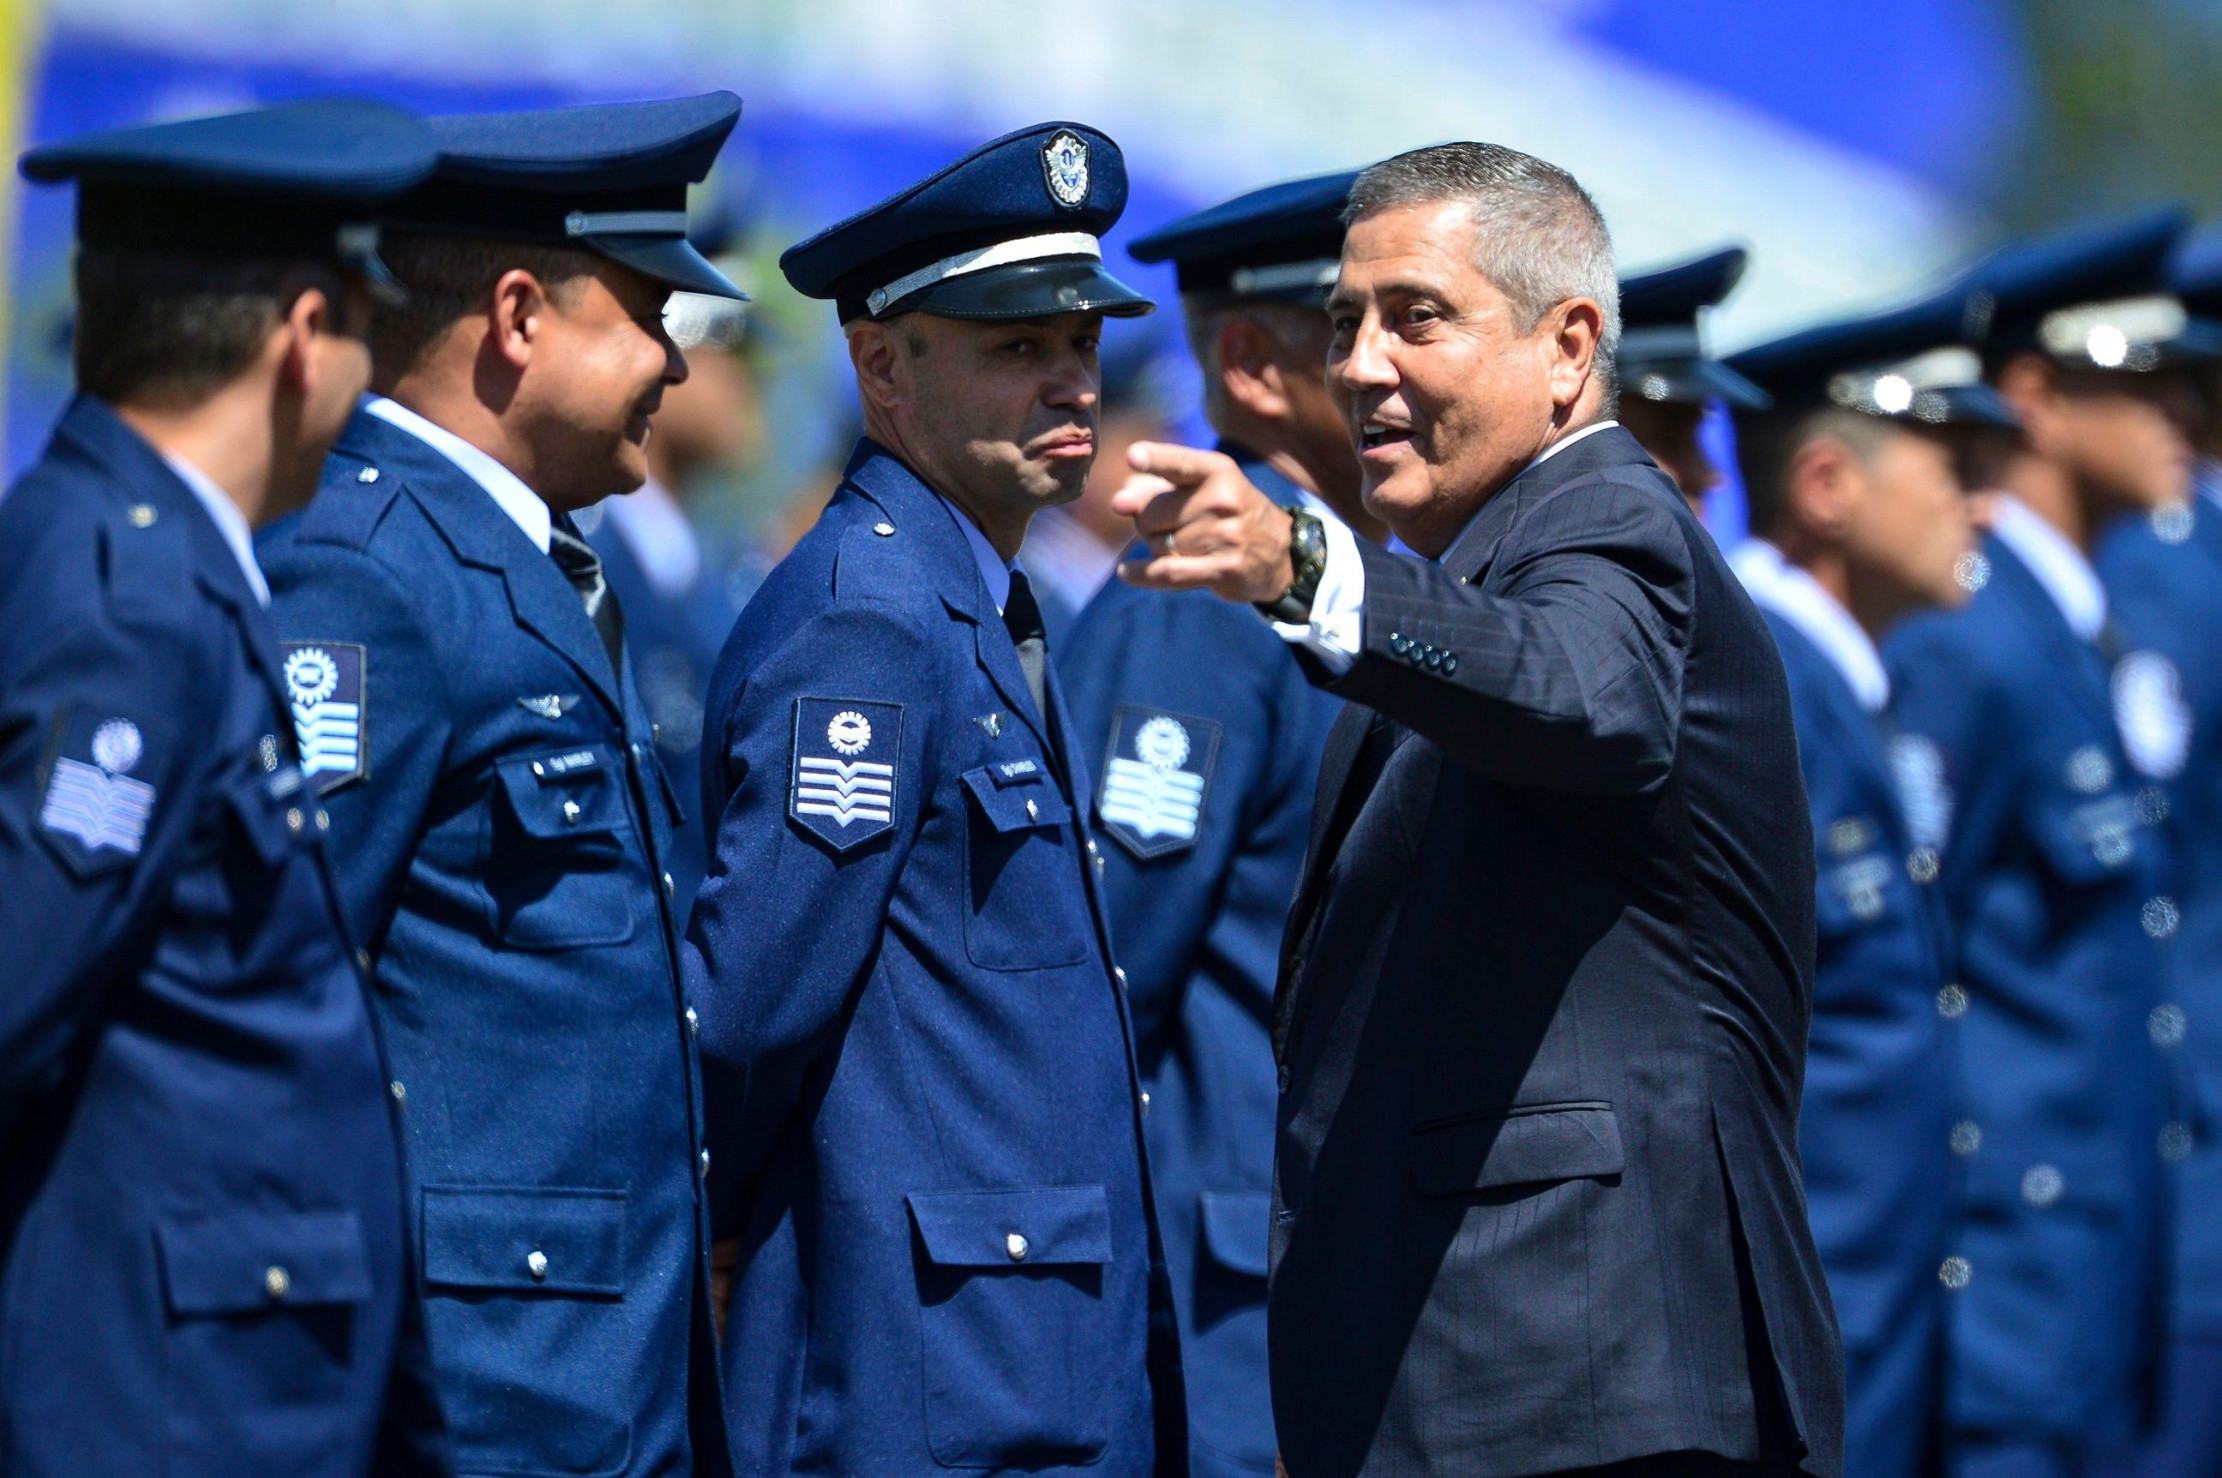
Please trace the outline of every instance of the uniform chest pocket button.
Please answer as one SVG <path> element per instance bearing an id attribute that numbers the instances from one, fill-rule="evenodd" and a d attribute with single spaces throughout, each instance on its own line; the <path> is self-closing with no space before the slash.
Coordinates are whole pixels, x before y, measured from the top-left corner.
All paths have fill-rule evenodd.
<path id="1" fill-rule="evenodd" d="M 1032 771 L 1009 775 L 1010 764 L 980 767 L 963 773 L 962 782 L 968 799 L 966 949 L 971 960 L 985 968 L 1014 970 L 1063 967 L 1087 958 L 1090 925 L 1071 808 L 1036 763 Z"/>
<path id="2" fill-rule="evenodd" d="M 257 773 L 226 790 L 225 801 L 251 854 L 265 867 L 277 867 L 289 856 L 309 827 L 306 818 L 314 813 L 314 797 L 309 794 L 297 767 L 289 766 L 271 773 Z"/>
<path id="3" fill-rule="evenodd" d="M 611 749 L 598 744 L 504 758 L 496 764 L 498 801 L 489 843 L 490 855 L 483 876 L 493 933 L 507 946 L 529 949 L 619 943 L 632 938 L 641 909 L 636 900 L 650 885 L 645 863 L 629 844 L 633 835 L 623 769 Z"/>

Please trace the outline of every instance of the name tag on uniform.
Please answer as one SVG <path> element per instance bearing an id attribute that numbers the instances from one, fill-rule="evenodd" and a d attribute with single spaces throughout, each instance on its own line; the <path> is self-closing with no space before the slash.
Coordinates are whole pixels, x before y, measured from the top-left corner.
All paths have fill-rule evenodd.
<path id="1" fill-rule="evenodd" d="M 302 772 L 320 795 L 362 777 L 366 771 L 364 739 L 367 653 L 362 644 L 316 640 L 282 642 L 283 674 L 297 738 Z"/>
<path id="2" fill-rule="evenodd" d="M 890 829 L 901 800 L 897 790 L 901 740 L 902 704 L 866 700 L 805 697 L 796 699 L 790 783 L 790 818 L 800 827 L 842 853 Z"/>

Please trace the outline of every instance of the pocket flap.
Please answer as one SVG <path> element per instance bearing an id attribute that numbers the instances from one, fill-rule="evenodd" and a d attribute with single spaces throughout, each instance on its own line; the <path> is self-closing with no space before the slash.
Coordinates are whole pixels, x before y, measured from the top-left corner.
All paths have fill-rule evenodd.
<path id="1" fill-rule="evenodd" d="M 1205 1192 L 1201 1196 L 1202 1244 L 1215 1261 L 1233 1271 L 1258 1277 L 1267 1276 L 1271 1217 L 1270 1195 L 1262 1192 Z"/>
<path id="2" fill-rule="evenodd" d="M 426 1187 L 423 1191 L 424 1278 L 431 1285 L 618 1295 L 624 1293 L 625 1193 L 619 1189 Z"/>
<path id="3" fill-rule="evenodd" d="M 602 745 L 583 745 L 559 750 L 513 757 L 497 762 L 497 770 L 513 814 L 527 834 L 541 838 L 614 833 L 625 823 L 623 788 L 612 753 Z"/>
<path id="4" fill-rule="evenodd" d="M 165 1217 L 156 1222 L 155 1231 L 170 1310 L 177 1315 L 215 1315 L 291 1306 L 349 1304 L 367 1300 L 371 1293 L 368 1253 L 357 1214 L 345 1211 L 285 1213 L 234 1212 L 214 1217 Z"/>
<path id="5" fill-rule="evenodd" d="M 1036 772 L 1011 779 L 1000 779 L 999 772 L 1006 766 L 986 766 L 964 772 L 962 779 L 994 831 L 1002 833 L 1062 825 L 1070 820 L 1070 810 L 1054 785 L 1039 783 L 1039 761 L 1034 761 Z"/>
<path id="6" fill-rule="evenodd" d="M 1448 1195 L 1491 1187 L 1620 1174 L 1624 1167 L 1624 1151 L 1614 1111 L 1606 1102 L 1533 1106 L 1424 1126 L 1412 1132 L 1409 1163 L 1417 1187 L 1427 1195 Z"/>
<path id="7" fill-rule="evenodd" d="M 1102 1264 L 1112 1260 L 1106 1192 L 1100 1184 L 1013 1190 L 915 1193 L 907 1199 L 929 1259 L 943 1266 L 1009 1267 L 1018 1264 Z"/>
<path id="8" fill-rule="evenodd" d="M 289 764 L 272 773 L 259 773 L 231 787 L 224 798 L 255 854 L 265 866 L 277 867 L 302 837 L 307 805 L 311 804 L 299 767 Z"/>

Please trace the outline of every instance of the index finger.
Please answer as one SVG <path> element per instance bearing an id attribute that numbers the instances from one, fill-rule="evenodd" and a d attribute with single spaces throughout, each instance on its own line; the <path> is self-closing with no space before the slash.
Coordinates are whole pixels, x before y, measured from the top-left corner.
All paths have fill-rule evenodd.
<path id="1" fill-rule="evenodd" d="M 1188 447 L 1174 443 L 1142 441 L 1130 445 L 1127 455 L 1130 466 L 1136 471 L 1157 475 L 1178 486 L 1195 486 L 1219 471 L 1233 469 L 1234 463 L 1225 454 Z"/>

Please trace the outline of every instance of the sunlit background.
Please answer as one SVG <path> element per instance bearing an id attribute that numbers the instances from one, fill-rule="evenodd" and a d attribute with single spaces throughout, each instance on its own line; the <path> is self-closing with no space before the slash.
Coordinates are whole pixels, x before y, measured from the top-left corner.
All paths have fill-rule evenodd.
<path id="1" fill-rule="evenodd" d="M 1251 186 L 1457 136 L 1500 140 L 1571 167 L 1611 219 L 1624 267 L 1640 268 L 1736 241 L 1753 248 L 1749 276 L 1712 325 L 1720 348 L 1898 292 L 2013 232 L 2159 198 L 2222 205 L 2222 7 L 2205 0 L 1671 0 L 1129 0 L 1093 6 L 969 0 L 630 0 L 0 0 L 0 125 L 15 147 L 84 130 L 306 95 L 357 91 L 440 112 L 732 89 L 747 100 L 742 122 L 697 209 L 729 225 L 756 303 L 745 350 L 761 406 L 745 449 L 690 501 L 733 538 L 765 542 L 822 494 L 855 426 L 830 310 L 791 295 L 774 266 L 780 248 L 998 132 L 1051 117 L 1101 126 L 1126 149 L 1134 196 L 1106 255 L 1170 304 L 1170 274 L 1125 261 L 1121 245 L 1164 219 Z M 11 180 L 4 222 L 6 367 L 0 460 L 11 475 L 35 456 L 68 389 L 70 194 L 24 191 Z M 1192 391 L 1172 313 L 1112 328 L 1110 394 L 1187 430 Z"/>

